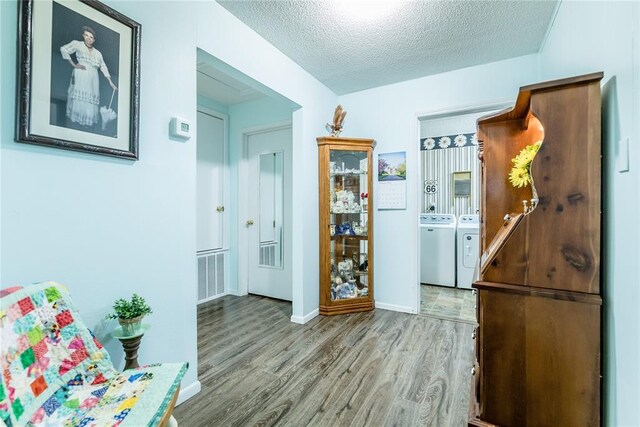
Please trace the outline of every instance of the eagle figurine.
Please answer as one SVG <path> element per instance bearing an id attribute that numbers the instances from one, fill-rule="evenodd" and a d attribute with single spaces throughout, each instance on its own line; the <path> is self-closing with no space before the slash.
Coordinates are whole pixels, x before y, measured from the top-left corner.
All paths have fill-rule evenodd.
<path id="1" fill-rule="evenodd" d="M 333 118 L 333 126 L 328 123 L 326 125 L 326 129 L 330 132 L 332 137 L 338 137 L 340 134 L 343 128 L 342 124 L 345 118 L 347 112 L 343 108 L 341 105 L 338 105 L 335 110 Z"/>

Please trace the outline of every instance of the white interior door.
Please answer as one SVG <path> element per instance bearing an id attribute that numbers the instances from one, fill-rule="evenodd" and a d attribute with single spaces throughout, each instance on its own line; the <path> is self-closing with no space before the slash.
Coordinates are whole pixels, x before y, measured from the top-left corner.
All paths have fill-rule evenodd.
<path id="1" fill-rule="evenodd" d="M 224 220 L 224 194 L 223 190 L 225 157 L 224 148 L 224 121 L 219 118 L 198 110 L 197 119 L 197 234 L 197 252 L 209 251 L 223 248 L 224 244 L 223 232 Z"/>
<path id="2" fill-rule="evenodd" d="M 248 233 L 248 292 L 254 294 L 292 301 L 291 262 L 291 159 L 292 129 L 288 127 L 269 131 L 252 134 L 247 136 L 248 175 L 250 187 L 246 189 L 248 193 L 248 217 L 245 223 Z"/>

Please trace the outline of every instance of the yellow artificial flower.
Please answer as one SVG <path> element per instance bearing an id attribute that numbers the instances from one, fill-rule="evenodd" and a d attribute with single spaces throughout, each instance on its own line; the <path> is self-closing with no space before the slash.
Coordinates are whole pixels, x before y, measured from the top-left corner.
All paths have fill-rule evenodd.
<path id="1" fill-rule="evenodd" d="M 521 188 L 529 185 L 531 181 L 530 170 L 531 163 L 533 160 L 539 149 L 542 144 L 542 141 L 538 141 L 533 144 L 527 146 L 521 150 L 519 154 L 512 159 L 513 166 L 509 175 L 509 180 L 514 187 Z"/>
<path id="2" fill-rule="evenodd" d="M 529 174 L 526 169 L 514 167 L 511 171 L 509 175 L 509 179 L 511 183 L 514 187 L 520 188 L 524 187 L 529 184 L 530 179 Z"/>

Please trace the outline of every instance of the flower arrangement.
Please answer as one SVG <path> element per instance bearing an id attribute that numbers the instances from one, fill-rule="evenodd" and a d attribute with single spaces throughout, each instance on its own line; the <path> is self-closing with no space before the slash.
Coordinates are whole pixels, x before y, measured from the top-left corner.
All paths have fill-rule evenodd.
<path id="1" fill-rule="evenodd" d="M 530 167 L 533 160 L 542 144 L 542 141 L 538 141 L 533 144 L 529 145 L 522 149 L 518 155 L 512 159 L 513 166 L 509 174 L 509 180 L 514 187 L 519 188 L 525 187 L 531 183 Z"/>

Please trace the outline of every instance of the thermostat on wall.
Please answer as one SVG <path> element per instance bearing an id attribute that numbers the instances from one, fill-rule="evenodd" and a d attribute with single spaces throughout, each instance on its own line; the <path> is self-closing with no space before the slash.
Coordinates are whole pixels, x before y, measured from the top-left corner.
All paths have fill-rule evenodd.
<path id="1" fill-rule="evenodd" d="M 189 139 L 191 136 L 191 129 L 190 122 L 184 119 L 176 117 L 172 117 L 170 124 L 170 134 L 171 136 L 185 139 Z"/>

